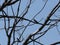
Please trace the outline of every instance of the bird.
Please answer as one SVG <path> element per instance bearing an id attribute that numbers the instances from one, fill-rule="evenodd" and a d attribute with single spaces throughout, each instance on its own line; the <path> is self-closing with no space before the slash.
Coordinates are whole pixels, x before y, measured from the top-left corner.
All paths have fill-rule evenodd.
<path id="1" fill-rule="evenodd" d="M 34 21 L 35 23 L 39 23 L 35 18 Z"/>

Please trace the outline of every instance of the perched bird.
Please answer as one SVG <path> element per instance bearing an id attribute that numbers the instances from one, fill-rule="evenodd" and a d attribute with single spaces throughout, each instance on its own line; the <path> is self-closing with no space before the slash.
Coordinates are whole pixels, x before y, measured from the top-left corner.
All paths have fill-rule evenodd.
<path id="1" fill-rule="evenodd" d="M 40 23 L 38 21 L 34 19 L 35 24 L 36 23 Z"/>

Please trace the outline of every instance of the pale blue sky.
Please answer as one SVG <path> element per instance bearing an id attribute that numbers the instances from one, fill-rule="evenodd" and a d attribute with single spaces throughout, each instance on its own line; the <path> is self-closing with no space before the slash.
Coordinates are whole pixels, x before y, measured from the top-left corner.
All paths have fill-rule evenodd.
<path id="1" fill-rule="evenodd" d="M 57 30 L 56 31 L 56 27 L 54 27 L 54 28 L 50 30 L 42 37 L 41 36 L 40 42 L 44 44 L 44 45 L 48 45 L 57 41 L 60 41 L 60 36 Z M 38 15 L 35 19 L 39 21 L 42 19 L 40 18 L 43 18 L 41 22 L 43 23 L 47 16 L 51 11 L 56 4 L 57 4 L 59 0 L 48 0 L 48 1 L 43 11 L 39 14 Z M 29 11 L 26 15 L 25 18 L 30 19 L 32 19 L 35 14 L 40 10 L 41 10 L 41 9 L 45 3 L 44 1 L 46 0 L 42 1 L 43 0 L 34 0 L 36 1 L 32 0 L 34 1 L 31 5 Z M 23 35 L 24 35 L 25 38 L 30 34 L 39 29 L 40 25 L 32 25 L 34 26 L 29 26 L 26 30 Z M 0 44 L 2 45 L 6 45 L 7 44 L 6 41 L 7 43 L 7 38 L 4 30 L 0 30 Z M 21 13 L 24 9 L 27 4 L 28 0 L 22 0 L 21 7 L 20 6 L 20 11 L 19 16 Z M 8 11 L 9 15 L 12 15 L 11 8 L 12 7 L 8 8 L 9 12 Z M 2 28 L 4 24 L 3 25 L 3 21 L 0 20 L 0 28 Z M 17 5 L 18 3 L 14 4 L 16 5 L 12 5 L 14 6 L 15 13 L 16 15 L 16 11 Z M 27 23 L 27 21 L 25 21 L 25 22 L 20 25 L 22 25 Z M 1 0 L 0 3 L 1 5 L 4 0 Z M 43 30 L 47 28 L 46 26 Z M 58 27 L 59 29 L 60 26 Z M 52 18 L 54 18 L 53 16 Z M 60 25 L 59 23 L 58 26 L 59 25 Z M 6 10 L 6 9 L 5 8 L 5 10 Z M 57 13 L 56 12 L 56 14 L 57 14 Z M 12 21 L 11 20 L 11 22 L 12 22 Z M 11 24 L 12 26 L 12 23 Z M 31 44 L 30 43 L 30 45 L 31 45 Z M 37 44 L 36 43 L 36 45 L 37 45 Z"/>

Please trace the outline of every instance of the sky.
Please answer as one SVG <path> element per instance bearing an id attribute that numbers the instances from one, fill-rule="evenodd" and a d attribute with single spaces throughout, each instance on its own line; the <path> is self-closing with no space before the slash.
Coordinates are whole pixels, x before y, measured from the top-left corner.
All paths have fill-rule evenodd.
<path id="1" fill-rule="evenodd" d="M 44 45 L 48 45 L 57 41 L 60 41 L 60 35 L 56 29 L 56 27 L 55 27 L 51 29 L 44 35 L 44 36 L 40 38 L 40 42 L 44 44 Z M 51 11 L 58 2 L 60 0 L 48 0 L 48 1 L 45 7 L 42 11 L 43 12 L 39 13 L 35 19 L 38 21 L 39 21 L 42 23 L 43 23 L 46 18 Z M 25 17 L 25 18 L 30 19 L 32 19 L 35 14 L 41 10 L 41 9 L 44 5 L 46 0 L 33 0 L 33 3 L 32 3 L 28 12 Z M 40 25 L 35 24 L 35 25 L 27 27 L 27 28 L 23 35 L 24 35 L 25 39 L 26 39 L 27 36 L 28 38 L 28 35 L 34 32 L 39 29 Z M 6 41 L 7 43 L 7 39 L 4 29 L 3 29 L 1 30 L 0 31 L 0 44 L 3 45 L 7 45 Z M 22 1 L 19 14 L 20 15 L 23 11 L 27 4 L 28 0 L 22 0 Z M 13 5 L 15 11 L 14 12 L 16 15 L 16 11 L 18 3 L 17 3 Z M 11 15 L 12 15 L 11 7 L 9 5 L 8 11 L 9 9 L 8 14 Z M 2 26 L 4 25 L 2 20 L 0 18 L 0 28 L 4 27 Z M 21 24 L 19 25 L 23 25 L 24 24 L 25 25 L 29 22 L 26 21 Z M 0 2 L 0 6 L 2 4 L 4 0 L 1 0 Z M 44 30 L 48 27 L 46 27 L 42 30 Z M 51 18 L 56 18 L 54 16 Z M 59 30 L 60 26 L 58 26 L 58 28 Z M 58 14 L 58 11 L 55 13 Z M 28 44 L 31 45 L 33 43 Z M 13 22 L 13 20 L 10 21 Z M 60 25 L 60 23 L 57 24 Z M 38 45 L 37 42 L 36 45 Z M 13 24 L 12 22 L 11 25 Z M 1 11 L 0 13 L 1 15 Z M 43 21 L 41 21 L 39 20 L 41 20 Z M 21 43 L 20 45 L 22 45 Z M 5 10 L 6 10 L 6 9 L 5 8 Z M 60 13 L 59 12 L 59 14 L 60 14 Z"/>

